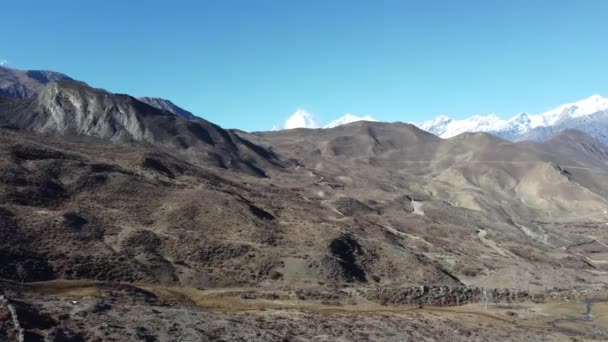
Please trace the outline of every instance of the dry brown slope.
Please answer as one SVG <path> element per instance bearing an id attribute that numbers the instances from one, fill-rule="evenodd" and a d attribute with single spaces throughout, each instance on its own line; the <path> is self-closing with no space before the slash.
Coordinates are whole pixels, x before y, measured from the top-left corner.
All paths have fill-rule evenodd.
<path id="1" fill-rule="evenodd" d="M 252 134 L 259 143 L 271 146 L 279 153 L 296 158 L 305 166 L 326 179 L 339 184 L 349 184 L 351 189 L 360 187 L 357 197 L 367 192 L 372 199 L 391 197 L 400 191 L 422 193 L 461 207 L 479 210 L 503 210 L 503 202 L 512 215 L 526 219 L 537 213 L 555 219 L 566 219 L 583 215 L 594 217 L 602 213 L 607 203 L 603 195 L 608 185 L 598 185 L 601 179 L 606 180 L 607 174 L 596 165 L 555 153 L 509 142 L 484 133 L 466 133 L 450 139 L 440 139 L 411 125 L 363 122 L 358 122 L 327 130 L 294 130 Z M 591 181 L 599 187 L 586 187 Z M 567 208 L 576 211 L 568 217 Z M 581 175 L 571 177 L 574 172 Z"/>
<path id="2" fill-rule="evenodd" d="M 0 270 L 1 277 L 19 280 L 22 276 L 26 281 L 63 278 L 104 279 L 199 286 L 220 286 L 244 284 L 282 284 L 292 286 L 318 286 L 318 282 L 360 282 L 454 284 L 459 282 L 444 272 L 439 264 L 387 237 L 384 228 L 370 221 L 341 216 L 318 201 L 310 201 L 301 190 L 272 186 L 273 181 L 236 173 L 217 174 L 218 169 L 203 168 L 149 147 L 120 145 L 92 139 L 38 136 L 3 129 L 0 139 L 0 213 L 4 238 L 0 251 L 4 262 Z"/>

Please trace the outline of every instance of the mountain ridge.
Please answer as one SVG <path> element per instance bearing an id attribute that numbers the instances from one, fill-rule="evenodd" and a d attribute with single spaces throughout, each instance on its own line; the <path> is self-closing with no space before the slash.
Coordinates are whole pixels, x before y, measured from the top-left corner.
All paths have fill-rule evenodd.
<path id="1" fill-rule="evenodd" d="M 168 111 L 178 116 L 191 120 L 198 119 L 199 117 L 177 105 L 171 101 L 167 99 L 156 97 L 137 97 L 138 100 L 148 104 L 159 109 Z"/>
<path id="2" fill-rule="evenodd" d="M 549 139 L 553 135 L 567 129 L 577 129 L 590 134 L 605 144 L 608 143 L 608 134 L 603 132 L 608 126 L 608 99 L 604 98 L 599 95 L 593 95 L 585 99 L 575 102 L 562 105 L 538 115 L 532 115 L 525 113 L 520 113 L 508 119 L 502 119 L 493 114 L 485 116 L 476 115 L 465 119 L 455 120 L 443 115 L 436 118 L 419 123 L 418 126 L 443 138 L 448 138 L 464 132 L 486 132 L 513 141 L 527 140 L 542 141 Z"/>
<path id="3" fill-rule="evenodd" d="M 64 74 L 52 71 L 40 70 L 21 70 L 0 66 L 0 95 L 14 97 L 23 99 L 33 96 L 44 88 L 49 82 L 63 80 L 69 80 L 73 81 L 73 79 Z"/>
<path id="4" fill-rule="evenodd" d="M 0 66 L 0 95 L 23 99 L 31 97 L 42 91 L 47 84 L 54 81 L 75 81 L 74 79 L 62 73 L 44 70 L 22 70 L 5 67 Z M 138 97 L 139 100 L 159 109 L 168 111 L 174 114 L 187 119 L 197 119 L 198 117 L 186 110 L 176 105 L 171 100 L 155 97 Z"/>
<path id="5" fill-rule="evenodd" d="M 5 99 L 0 102 L 0 120 L 19 129 L 40 133 L 48 133 L 62 135 L 84 135 L 117 142 L 126 142 L 131 141 L 150 144 L 163 148 L 168 148 L 176 151 L 191 159 L 203 161 L 222 168 L 238 170 L 260 176 L 266 176 L 263 167 L 282 168 L 282 163 L 276 155 L 248 141 L 233 133 L 203 119 L 189 120 L 167 111 L 156 108 L 127 95 L 114 94 L 104 90 L 90 87 L 81 82 L 71 81 L 54 81 L 49 83 L 36 95 L 26 99 Z"/>

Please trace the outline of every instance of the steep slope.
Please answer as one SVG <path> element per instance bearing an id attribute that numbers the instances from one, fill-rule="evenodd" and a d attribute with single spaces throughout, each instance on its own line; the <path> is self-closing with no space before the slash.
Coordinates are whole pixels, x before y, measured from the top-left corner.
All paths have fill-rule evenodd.
<path id="1" fill-rule="evenodd" d="M 548 140 L 540 144 L 544 150 L 582 164 L 595 166 L 608 169 L 608 147 L 595 138 L 590 135 L 578 130 L 566 129 L 553 136 Z"/>
<path id="2" fill-rule="evenodd" d="M 172 113 L 155 108 L 126 95 L 116 95 L 103 90 L 91 88 L 79 82 L 67 81 L 59 81 L 48 84 L 38 95 L 26 100 L 15 100 L 5 99 L 0 102 L 0 116 L 1 120 L 17 128 L 33 132 L 66 135 L 84 135 L 114 141 L 131 141 L 147 143 L 180 152 L 190 160 L 228 169 L 234 169 L 258 175 L 265 175 L 265 168 L 281 168 L 281 162 L 276 155 L 245 140 L 236 135 L 202 119 L 194 121 L 184 119 Z"/>
<path id="3" fill-rule="evenodd" d="M 33 70 L 28 70 L 28 71 L 12 69 L 0 66 L 0 95 L 21 98 L 28 98 L 38 93 L 49 83 L 53 81 L 66 80 L 72 80 L 71 78 L 63 74 L 51 71 Z"/>
<path id="4" fill-rule="evenodd" d="M 563 169 L 569 179 L 581 184 L 587 189 L 608 199 L 608 190 L 605 184 L 608 171 L 608 147 L 589 135 L 580 131 L 574 130 L 564 130 L 544 142 L 524 141 L 517 143 L 529 149 L 535 149 L 550 154 L 569 162 L 565 164 L 571 165 L 575 163 L 583 166 Z"/>
<path id="5" fill-rule="evenodd" d="M 159 109 L 167 111 L 172 113 L 183 118 L 192 120 L 193 119 L 197 119 L 198 117 L 186 110 L 176 105 L 169 100 L 160 98 L 148 97 L 139 97 L 138 100 Z"/>
<path id="6" fill-rule="evenodd" d="M 54 81 L 75 81 L 67 75 L 53 71 L 37 70 L 20 70 L 8 68 L 0 66 L 0 95 L 22 99 L 31 97 L 42 91 L 47 84 Z M 159 109 L 170 112 L 181 117 L 188 119 L 195 119 L 199 117 L 186 110 L 176 105 L 169 100 L 160 98 L 150 97 L 140 97 L 138 100 Z"/>

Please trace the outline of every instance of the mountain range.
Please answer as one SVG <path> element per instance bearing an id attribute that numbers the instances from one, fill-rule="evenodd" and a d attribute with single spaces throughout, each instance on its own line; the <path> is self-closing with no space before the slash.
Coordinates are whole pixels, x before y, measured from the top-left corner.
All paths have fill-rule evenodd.
<path id="1" fill-rule="evenodd" d="M 565 130 L 572 129 L 579 130 L 594 137 L 604 144 L 608 144 L 608 100 L 599 95 L 593 95 L 588 98 L 572 103 L 565 104 L 540 114 L 535 115 L 522 113 L 505 120 L 493 114 L 485 116 L 476 115 L 468 118 L 458 120 L 442 115 L 415 125 L 442 138 L 449 138 L 467 132 L 486 132 L 501 138 L 513 141 L 521 141 L 525 140 L 540 141 L 548 140 L 554 135 Z M 275 125 L 274 130 L 301 128 L 331 128 L 358 121 L 378 121 L 370 116 L 359 117 L 351 114 L 347 114 L 325 125 L 321 126 L 311 114 L 301 109 L 292 114 L 283 124 Z"/>
<path id="2" fill-rule="evenodd" d="M 501 119 L 495 115 L 481 116 L 474 116 L 460 120 L 455 120 L 445 116 L 440 116 L 433 120 L 426 121 L 418 124 L 419 127 L 443 138 L 449 138 L 465 132 L 486 132 L 502 138 L 514 141 L 530 140 L 539 141 L 545 141 L 555 134 L 568 129 L 576 129 L 587 133 L 604 143 L 608 143 L 608 99 L 604 98 L 599 95 L 594 95 L 588 98 L 572 103 L 565 104 L 543 113 L 536 115 L 521 113 L 507 120 Z"/>
<path id="3" fill-rule="evenodd" d="M 304 109 L 277 130 L 251 133 L 223 127 L 180 111 L 171 102 L 112 93 L 58 73 L 2 69 L 0 103 L 0 323 L 0 340 L 10 340 L 9 336 L 38 336 L 28 340 L 299 340 L 369 340 L 370 327 L 384 327 L 373 335 L 379 340 L 568 340 L 575 336 L 591 336 L 596 340 L 607 340 L 608 332 L 588 327 L 603 325 L 600 301 L 587 304 L 589 315 L 581 316 L 582 300 L 603 300 L 608 288 L 608 147 L 597 138 L 581 130 L 563 128 L 567 122 L 601 120 L 602 98 L 596 97 L 539 116 L 519 115 L 522 131 L 509 137 L 541 131 L 549 138 L 511 141 L 495 135 L 500 119 L 490 118 L 470 129 L 494 133 L 460 131 L 452 136 L 454 121 L 444 118 L 433 127 L 441 137 L 408 123 L 386 123 L 350 115 L 316 130 L 298 127 L 319 124 Z M 356 322 L 344 329 L 324 322 L 337 320 Z"/>

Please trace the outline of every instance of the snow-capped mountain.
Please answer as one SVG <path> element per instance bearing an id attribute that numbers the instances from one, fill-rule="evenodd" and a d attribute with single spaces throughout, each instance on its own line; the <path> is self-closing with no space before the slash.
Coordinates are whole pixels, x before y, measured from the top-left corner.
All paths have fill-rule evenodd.
<path id="1" fill-rule="evenodd" d="M 324 126 L 322 127 L 325 128 L 332 128 L 350 123 L 358 121 L 378 121 L 372 117 L 367 115 L 362 117 L 359 117 L 354 115 L 350 113 L 347 113 L 341 117 L 332 121 Z"/>
<path id="2" fill-rule="evenodd" d="M 434 119 L 416 125 L 421 128 L 443 138 L 449 138 L 467 132 L 486 132 L 502 138 L 514 141 L 528 140 L 543 141 L 565 130 L 574 129 L 587 133 L 603 143 L 608 145 L 608 99 L 598 95 L 594 95 L 585 99 L 575 102 L 562 105 L 543 113 L 534 115 L 525 113 L 520 113 L 508 119 L 502 119 L 494 114 L 484 116 L 478 115 L 459 120 L 449 118 L 448 116 L 442 115 Z M 372 116 L 359 117 L 349 113 L 323 126 L 309 113 L 304 110 L 299 109 L 283 123 L 274 127 L 273 130 L 300 128 L 331 128 L 361 120 L 370 121 L 376 121 Z"/>
<path id="3" fill-rule="evenodd" d="M 533 117 L 531 127 L 533 128 L 541 126 L 548 126 L 556 124 L 559 121 L 565 119 L 576 118 L 596 113 L 601 111 L 608 110 L 608 99 L 596 94 L 586 99 L 573 103 L 563 105 L 539 115 Z"/>
<path id="4" fill-rule="evenodd" d="M 436 119 L 424 122 L 418 125 L 422 129 L 444 138 L 451 137 L 465 132 L 476 131 L 484 131 L 493 130 L 497 128 L 501 128 L 504 124 L 500 118 L 492 114 L 487 116 L 481 116 L 477 115 L 472 117 L 461 120 L 455 120 L 443 115 L 436 118 Z"/>
<path id="5" fill-rule="evenodd" d="M 282 124 L 273 126 L 273 130 L 281 130 L 299 128 L 321 128 L 314 116 L 303 109 L 299 109 L 286 120 Z M 350 113 L 347 113 L 341 117 L 323 126 L 324 129 L 331 128 L 358 121 L 377 121 L 373 117 L 369 116 L 358 117 Z"/>
<path id="6" fill-rule="evenodd" d="M 443 138 L 448 138 L 466 132 L 486 132 L 506 139 L 518 141 L 523 140 L 533 140 L 542 141 L 566 129 L 578 129 L 595 137 L 604 143 L 608 143 L 608 99 L 604 98 L 598 94 L 577 102 L 565 104 L 540 114 L 534 115 L 521 113 L 507 120 L 501 119 L 493 114 L 485 116 L 475 116 L 460 120 L 455 120 L 443 115 L 431 120 L 420 123 L 419 127 Z"/>
<path id="7" fill-rule="evenodd" d="M 531 129 L 512 140 L 520 141 L 523 140 L 544 141 L 549 139 L 555 135 L 566 130 L 579 130 L 593 137 L 602 143 L 608 146 L 608 110 L 603 110 L 592 114 L 576 117 L 566 117 L 561 119 L 554 124 L 549 126 L 539 126 Z"/>

